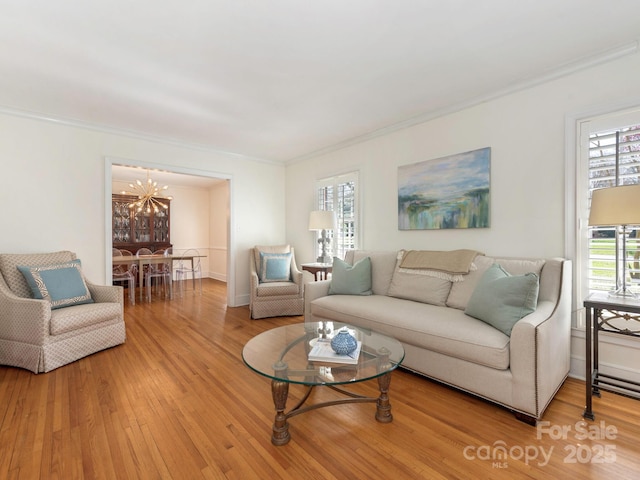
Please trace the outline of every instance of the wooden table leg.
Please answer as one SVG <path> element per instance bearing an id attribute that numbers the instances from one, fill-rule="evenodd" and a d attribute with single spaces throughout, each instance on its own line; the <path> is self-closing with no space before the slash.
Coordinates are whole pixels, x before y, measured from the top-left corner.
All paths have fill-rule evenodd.
<path id="1" fill-rule="evenodd" d="M 286 403 L 288 395 L 289 383 L 287 382 L 273 379 L 271 384 L 272 386 L 272 394 L 276 412 L 275 419 L 274 419 L 272 436 L 271 440 L 273 444 L 279 446 L 287 444 L 290 440 L 289 427 L 285 413 Z"/>
<path id="2" fill-rule="evenodd" d="M 376 420 L 382 423 L 390 423 L 393 419 L 391 412 L 391 406 L 389 400 L 388 394 L 391 378 L 391 373 L 388 373 L 378 377 L 378 382 L 380 394 L 376 402 L 376 414 L 375 416 Z"/>
<path id="3" fill-rule="evenodd" d="M 393 417 L 391 413 L 391 406 L 389 400 L 388 394 L 391 378 L 391 372 L 387 373 L 377 377 L 380 394 L 376 402 L 376 413 L 375 417 L 377 421 L 384 423 L 388 423 L 392 421 Z M 391 352 L 385 347 L 383 347 L 378 350 L 378 367 L 379 371 L 389 371 L 389 357 Z"/>
<path id="4" fill-rule="evenodd" d="M 279 379 L 286 378 L 286 373 L 288 366 L 285 362 L 279 361 L 273 366 L 275 375 L 277 378 L 273 378 L 271 383 L 273 400 L 276 412 L 273 426 L 272 437 L 272 443 L 277 446 L 286 445 L 290 439 L 289 429 L 289 425 L 287 421 L 287 417 L 284 412 L 285 411 L 289 388 L 289 382 Z"/>

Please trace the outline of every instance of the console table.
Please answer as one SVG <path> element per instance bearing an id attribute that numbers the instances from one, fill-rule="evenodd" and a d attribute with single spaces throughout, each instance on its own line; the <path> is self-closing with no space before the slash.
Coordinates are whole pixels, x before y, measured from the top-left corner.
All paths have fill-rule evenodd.
<path id="1" fill-rule="evenodd" d="M 635 337 L 640 337 L 640 299 L 610 296 L 605 292 L 595 292 L 588 296 L 584 303 L 586 310 L 586 373 L 585 377 L 586 389 L 586 406 L 582 417 L 592 420 L 595 418 L 592 408 L 592 395 L 600 396 L 600 390 L 608 391 L 640 399 L 640 383 L 605 374 L 599 372 L 598 340 L 599 332 L 604 332 Z"/>
<path id="2" fill-rule="evenodd" d="M 328 263 L 306 263 L 301 265 L 303 271 L 307 271 L 311 273 L 316 281 L 320 280 L 324 280 L 328 278 L 328 273 L 332 273 L 332 264 Z"/>

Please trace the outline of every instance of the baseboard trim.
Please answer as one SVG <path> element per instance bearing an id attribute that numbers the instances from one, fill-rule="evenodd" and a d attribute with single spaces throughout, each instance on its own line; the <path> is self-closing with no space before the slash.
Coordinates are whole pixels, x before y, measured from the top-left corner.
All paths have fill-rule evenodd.
<path id="1" fill-rule="evenodd" d="M 609 363 L 600 361 L 599 364 L 599 370 L 603 373 L 637 382 L 640 382 L 640 372 L 634 369 L 624 366 Z M 581 357 L 571 356 L 569 377 L 585 381 L 586 369 L 586 359 Z"/>

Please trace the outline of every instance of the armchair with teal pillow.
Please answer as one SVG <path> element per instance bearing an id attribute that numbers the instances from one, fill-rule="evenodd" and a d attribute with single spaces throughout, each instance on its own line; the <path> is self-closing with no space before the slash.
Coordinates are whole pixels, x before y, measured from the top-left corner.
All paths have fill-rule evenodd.
<path id="1" fill-rule="evenodd" d="M 123 313 L 123 287 L 93 284 L 84 278 L 79 261 L 73 252 L 61 251 L 50 253 L 22 254 L 0 254 L 0 364 L 28 369 L 35 373 L 47 372 L 99 351 L 124 343 L 126 335 Z"/>
<path id="2" fill-rule="evenodd" d="M 279 316 L 295 316 L 302 315 L 304 311 L 304 292 L 303 273 L 298 269 L 295 259 L 294 248 L 289 245 L 280 245 L 276 246 L 257 246 L 250 250 L 250 311 L 252 319 L 256 319 Z"/>

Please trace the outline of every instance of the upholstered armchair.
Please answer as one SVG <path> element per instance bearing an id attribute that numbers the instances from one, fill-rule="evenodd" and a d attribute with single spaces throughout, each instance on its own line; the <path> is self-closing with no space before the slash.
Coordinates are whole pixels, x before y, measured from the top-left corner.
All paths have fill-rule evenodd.
<path id="1" fill-rule="evenodd" d="M 92 284 L 85 279 L 75 254 L 67 250 L 53 253 L 27 254 L 0 254 L 0 364 L 24 368 L 36 373 L 49 371 L 101 350 L 124 343 L 126 336 L 123 314 L 123 288 L 118 286 L 101 286 Z"/>
<path id="2" fill-rule="evenodd" d="M 250 304 L 251 318 L 256 319 L 279 316 L 293 316 L 302 315 L 304 311 L 304 292 L 303 273 L 298 269 L 295 259 L 294 248 L 287 245 L 279 246 L 257 246 L 250 250 Z"/>

